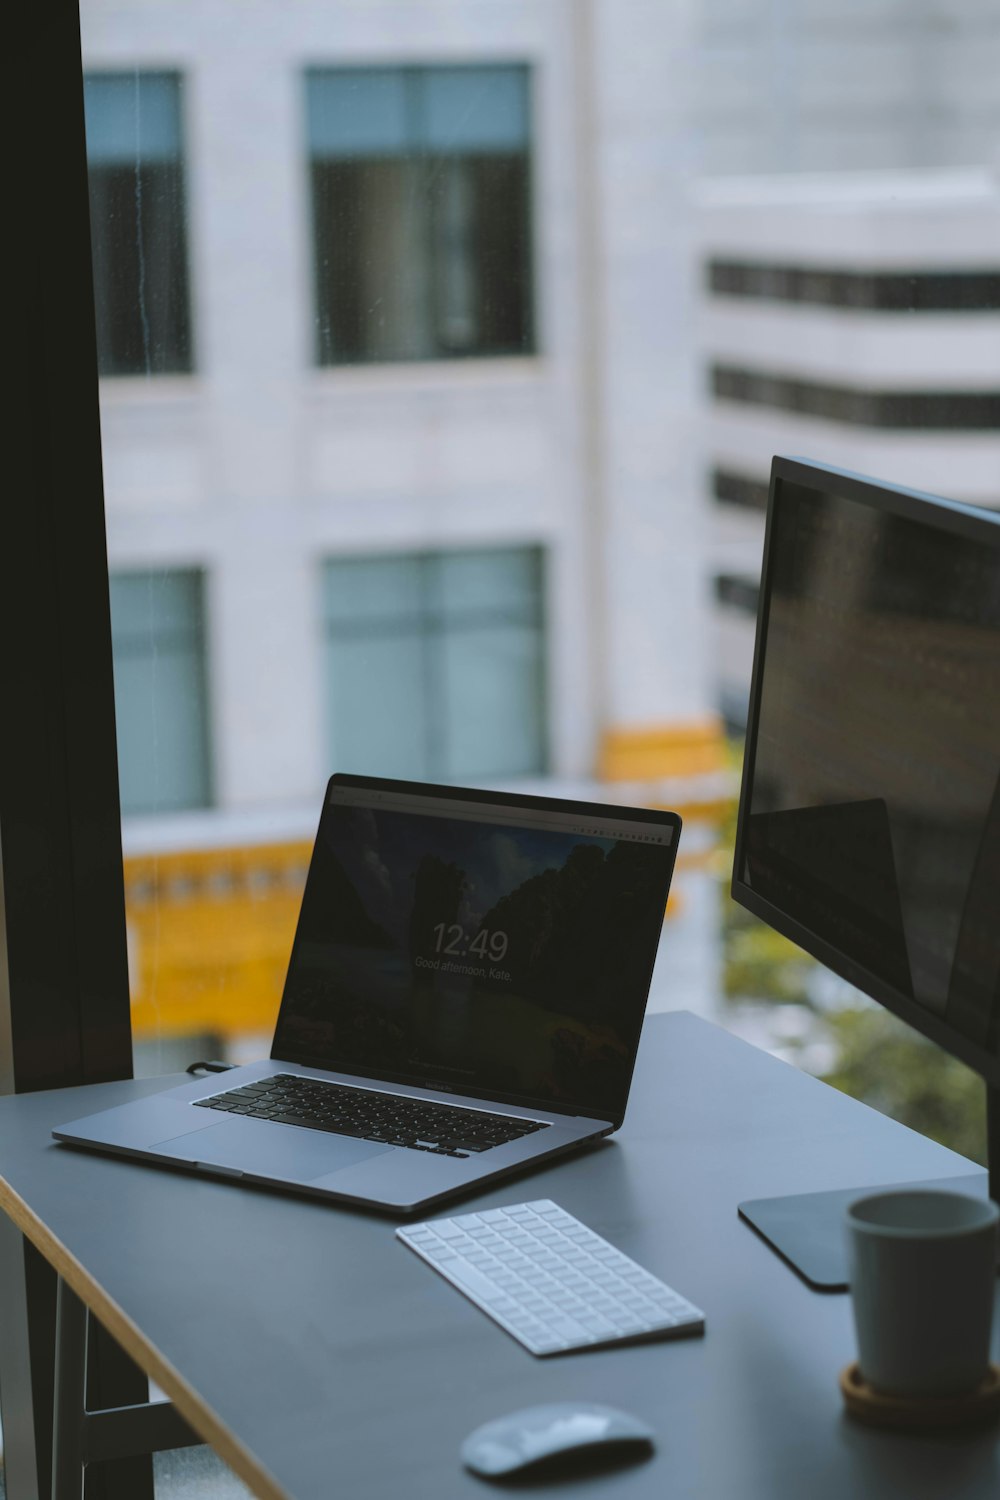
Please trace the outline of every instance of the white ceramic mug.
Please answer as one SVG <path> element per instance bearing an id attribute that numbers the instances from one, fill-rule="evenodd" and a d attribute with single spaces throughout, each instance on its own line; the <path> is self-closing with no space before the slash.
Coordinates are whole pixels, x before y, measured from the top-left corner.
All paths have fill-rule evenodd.
<path id="1" fill-rule="evenodd" d="M 874 1389 L 889 1394 L 924 1397 L 958 1395 L 976 1388 L 988 1372 L 991 1328 L 997 1270 L 997 1228 L 1000 1212 L 993 1201 L 944 1191 L 898 1189 L 856 1199 L 847 1209 L 849 1271 L 861 1375 Z"/>

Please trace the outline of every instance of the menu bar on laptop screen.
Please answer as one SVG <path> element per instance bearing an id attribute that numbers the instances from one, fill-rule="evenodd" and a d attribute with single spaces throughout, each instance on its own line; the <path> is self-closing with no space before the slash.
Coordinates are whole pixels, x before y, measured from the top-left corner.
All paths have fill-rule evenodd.
<path id="1" fill-rule="evenodd" d="M 534 829 L 647 843 L 669 848 L 674 840 L 675 827 L 636 822 L 626 819 L 584 815 L 579 812 L 556 812 L 546 808 L 506 807 L 492 803 L 468 801 L 450 797 L 416 795 L 342 786 L 335 783 L 330 786 L 328 800 L 331 805 L 368 808 L 482 823 L 522 827 L 529 825 Z"/>

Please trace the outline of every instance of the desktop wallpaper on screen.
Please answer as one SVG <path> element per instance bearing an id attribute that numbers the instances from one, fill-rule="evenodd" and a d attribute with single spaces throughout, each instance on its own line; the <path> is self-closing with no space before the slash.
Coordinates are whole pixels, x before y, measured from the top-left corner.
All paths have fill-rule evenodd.
<path id="1" fill-rule="evenodd" d="M 274 1056 L 465 1091 L 534 1099 L 613 1118 L 624 1105 L 666 898 L 673 852 L 667 844 L 383 810 L 328 806 L 317 840 L 280 1016 Z"/>

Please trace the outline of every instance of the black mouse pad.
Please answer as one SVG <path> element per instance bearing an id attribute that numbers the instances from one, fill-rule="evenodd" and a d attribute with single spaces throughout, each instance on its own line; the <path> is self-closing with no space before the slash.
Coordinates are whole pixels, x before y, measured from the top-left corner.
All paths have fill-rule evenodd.
<path id="1" fill-rule="evenodd" d="M 981 1171 L 972 1175 L 848 1188 L 823 1192 L 749 1200 L 738 1205 L 738 1212 L 809 1285 L 818 1290 L 845 1292 L 848 1288 L 848 1276 L 845 1216 L 848 1205 L 860 1197 L 899 1188 L 953 1191 L 981 1197 L 987 1197 L 987 1172 Z"/>

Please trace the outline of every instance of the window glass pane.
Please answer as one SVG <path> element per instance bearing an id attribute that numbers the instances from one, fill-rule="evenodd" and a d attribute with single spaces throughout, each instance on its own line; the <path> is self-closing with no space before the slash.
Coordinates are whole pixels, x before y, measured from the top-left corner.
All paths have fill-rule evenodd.
<path id="1" fill-rule="evenodd" d="M 84 93 L 88 160 L 91 166 L 109 164 L 135 166 L 137 160 L 146 164 L 179 160 L 181 150 L 178 78 L 170 73 L 92 73 L 84 78 Z"/>
<path id="2" fill-rule="evenodd" d="M 173 73 L 97 73 L 84 78 L 99 367 L 101 375 L 169 374 L 190 371 L 192 363 L 188 281 L 184 171 L 181 153 L 180 83 Z"/>
<path id="3" fill-rule="evenodd" d="M 431 271 L 425 209 L 421 201 L 423 169 L 413 161 L 363 159 L 353 162 L 318 162 L 313 169 L 317 283 L 318 357 L 321 363 L 408 360 L 426 357 L 432 349 Z"/>
<path id="4" fill-rule="evenodd" d="M 317 313 L 317 355 L 320 363 L 409 360 L 520 353 L 533 348 L 527 71 L 526 67 L 315 71 L 306 78 L 311 153 Z"/>
<path id="5" fill-rule="evenodd" d="M 441 554 L 435 561 L 436 596 L 445 615 L 468 615 L 470 611 L 489 612 L 500 611 L 507 617 L 535 621 L 539 615 L 541 599 L 541 554 L 539 550 L 518 548 Z"/>
<path id="6" fill-rule="evenodd" d="M 154 631 L 160 642 L 179 641 L 188 647 L 200 642 L 202 627 L 202 579 L 198 571 L 177 571 L 115 573 L 111 580 L 111 596 L 113 616 L 113 633 L 116 645 L 144 648 Z"/>
<path id="7" fill-rule="evenodd" d="M 195 573 L 147 573 L 111 577 L 112 629 L 120 787 L 123 814 L 145 814 L 207 806 L 211 800 L 201 574 Z"/>
<path id="8" fill-rule="evenodd" d="M 425 641 L 404 627 L 399 632 L 349 638 L 332 637 L 328 643 L 327 666 L 329 680 L 331 769 L 367 774 L 425 779 L 431 774 L 428 762 L 429 717 L 433 710 L 425 691 Z"/>
<path id="9" fill-rule="evenodd" d="M 536 774 L 546 767 L 543 737 L 543 685 L 540 632 L 537 628 L 508 624 L 500 626 L 479 625 L 451 626 L 441 639 L 442 747 L 442 775 L 457 781 Z"/>
<path id="10" fill-rule="evenodd" d="M 429 68 L 422 75 L 421 145 L 428 151 L 446 153 L 514 152 L 526 148 L 528 141 L 527 69 L 514 67 L 492 68 L 463 67 L 459 68 Z"/>
<path id="11" fill-rule="evenodd" d="M 369 69 L 306 73 L 307 120 L 310 149 L 314 158 L 383 156 L 402 153 L 413 144 L 412 107 L 407 108 L 411 96 L 403 69 Z"/>
<path id="12" fill-rule="evenodd" d="M 328 625 L 342 629 L 384 622 L 395 622 L 405 628 L 413 624 L 422 611 L 424 590 L 422 561 L 418 556 L 402 555 L 381 557 L 342 558 L 326 564 L 324 580 L 324 610 Z"/>
<path id="13" fill-rule="evenodd" d="M 498 549 L 467 552 L 343 559 L 327 564 L 324 583 L 327 614 L 330 735 L 334 764 L 340 769 L 381 768 L 377 774 L 439 779 L 535 774 L 545 769 L 541 603 L 542 566 L 539 549 Z"/>
<path id="14" fill-rule="evenodd" d="M 333 560 L 324 568 L 324 605 L 327 633 L 326 662 L 328 725 L 331 768 L 359 771 L 367 768 L 371 774 L 420 777 L 427 774 L 428 708 L 425 692 L 425 570 L 420 556 L 392 556 Z"/>
<path id="15" fill-rule="evenodd" d="M 432 339 L 442 357 L 489 351 L 514 353 L 526 348 L 530 269 L 528 257 L 527 180 L 523 159 L 485 156 L 452 158 L 441 162 L 435 173 L 427 213 L 430 247 Z"/>
<path id="16" fill-rule="evenodd" d="M 475 252 L 475 207 L 477 188 L 475 168 L 468 160 L 443 161 L 435 188 L 430 214 L 432 245 L 431 265 L 434 324 L 441 348 L 459 352 L 473 346 L 479 333 L 480 283 Z"/>

